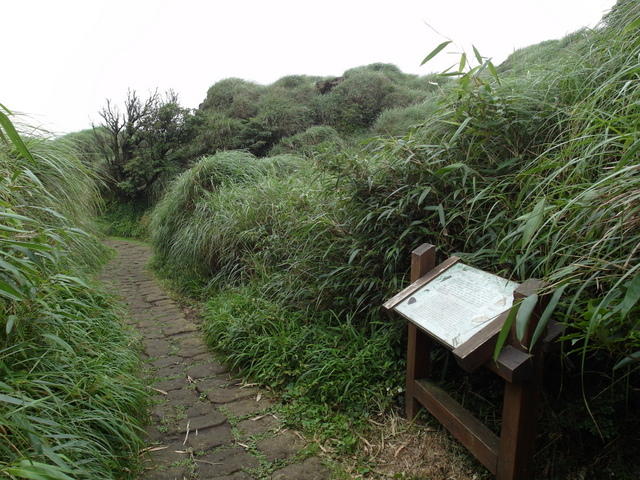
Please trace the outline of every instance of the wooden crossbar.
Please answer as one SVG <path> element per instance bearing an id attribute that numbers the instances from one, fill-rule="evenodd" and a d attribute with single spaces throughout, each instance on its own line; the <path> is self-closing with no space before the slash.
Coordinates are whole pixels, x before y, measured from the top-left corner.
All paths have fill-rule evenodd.
<path id="1" fill-rule="evenodd" d="M 414 394 L 421 404 L 427 406 L 430 413 L 462 443 L 492 474 L 496 474 L 500 443 L 498 436 L 493 433 L 481 422 L 442 389 L 433 382 L 427 379 L 415 380 Z"/>

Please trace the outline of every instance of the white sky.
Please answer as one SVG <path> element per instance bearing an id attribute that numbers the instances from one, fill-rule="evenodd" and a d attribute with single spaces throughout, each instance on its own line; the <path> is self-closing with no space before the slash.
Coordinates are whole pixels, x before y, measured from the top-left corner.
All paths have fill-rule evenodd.
<path id="1" fill-rule="evenodd" d="M 28 114 L 31 122 L 60 133 L 81 130 L 100 120 L 98 112 L 108 98 L 121 105 L 130 87 L 144 97 L 157 88 L 160 93 L 173 88 L 184 107 L 195 108 L 203 101 L 210 86 L 223 78 L 238 77 L 267 85 L 290 73 L 337 77 L 347 69 L 376 62 L 393 63 L 406 73 L 426 74 L 443 70 L 460 58 L 443 53 L 423 67 L 418 66 L 426 55 L 447 38 L 456 43 L 448 52 L 472 51 L 471 45 L 498 64 L 517 48 L 564 36 L 584 26 L 595 26 L 616 0 L 314 0 L 96 0 L 1 0 L 0 14 L 3 42 L 0 81 L 0 103 L 14 111 Z"/>

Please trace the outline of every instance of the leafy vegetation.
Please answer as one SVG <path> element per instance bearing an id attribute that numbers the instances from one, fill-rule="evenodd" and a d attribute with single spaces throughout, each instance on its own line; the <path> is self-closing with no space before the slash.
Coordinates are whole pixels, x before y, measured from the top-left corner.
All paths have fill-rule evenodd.
<path id="1" fill-rule="evenodd" d="M 146 395 L 136 373 L 138 362 L 136 352 L 131 349 L 132 337 L 121 324 L 122 313 L 116 302 L 91 280 L 90 273 L 106 256 L 98 240 L 89 233 L 98 197 L 94 174 L 79 161 L 72 150 L 47 138 L 34 138 L 24 141 L 15 128 L 9 111 L 1 107 L 0 118 L 0 278 L 0 475 L 9 478 L 49 479 L 64 480 L 79 478 L 128 478 L 136 471 L 136 459 L 141 443 L 140 419 Z"/>

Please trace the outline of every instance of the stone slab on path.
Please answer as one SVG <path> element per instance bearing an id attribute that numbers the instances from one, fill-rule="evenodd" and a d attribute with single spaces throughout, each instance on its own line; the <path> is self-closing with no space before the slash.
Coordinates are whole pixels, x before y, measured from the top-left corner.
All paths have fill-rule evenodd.
<path id="1" fill-rule="evenodd" d="M 198 328 L 199 319 L 185 313 L 155 279 L 147 267 L 151 254 L 150 246 L 139 242 L 109 239 L 104 242 L 119 253 L 103 270 L 101 279 L 120 295 L 131 311 L 131 320 L 142 336 L 143 370 L 153 391 L 150 410 L 153 423 L 147 427 L 149 445 L 144 460 L 145 469 L 138 480 L 327 480 L 331 478 L 330 470 L 319 457 L 310 457 L 304 453 L 307 442 L 299 433 L 284 429 L 277 415 L 276 404 L 267 393 L 254 387 L 247 387 L 230 375 L 228 367 L 220 363 L 208 349 Z"/>

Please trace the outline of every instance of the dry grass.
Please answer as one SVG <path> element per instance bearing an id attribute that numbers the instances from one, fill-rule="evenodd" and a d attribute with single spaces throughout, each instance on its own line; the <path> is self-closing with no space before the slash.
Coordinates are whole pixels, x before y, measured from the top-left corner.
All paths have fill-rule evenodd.
<path id="1" fill-rule="evenodd" d="M 361 447 L 356 456 L 344 460 L 344 469 L 353 479 L 372 480 L 393 478 L 419 480 L 478 480 L 492 478 L 488 471 L 478 462 L 439 424 L 431 425 L 433 418 L 425 416 L 413 422 L 407 420 L 395 414 L 390 414 L 375 420 L 369 420 L 371 428 L 366 437 L 361 437 Z"/>

